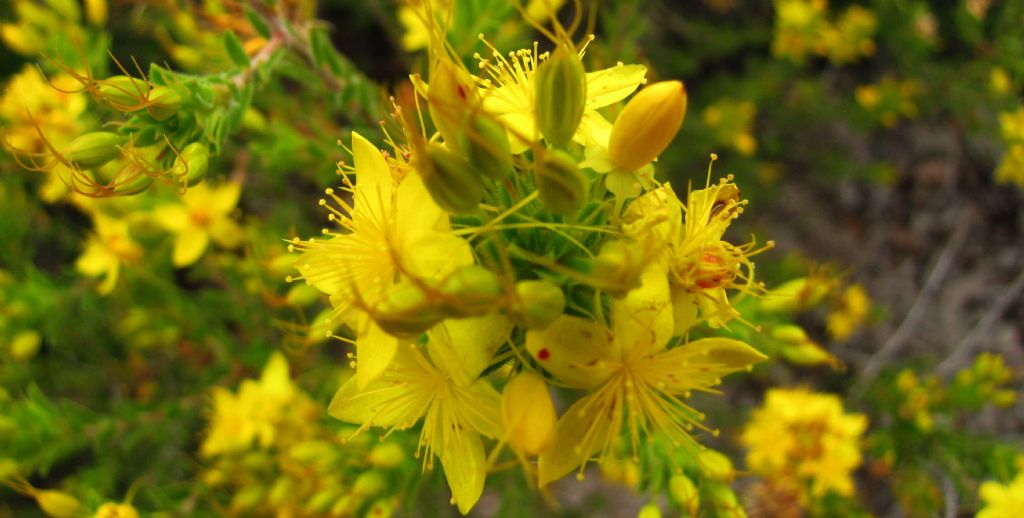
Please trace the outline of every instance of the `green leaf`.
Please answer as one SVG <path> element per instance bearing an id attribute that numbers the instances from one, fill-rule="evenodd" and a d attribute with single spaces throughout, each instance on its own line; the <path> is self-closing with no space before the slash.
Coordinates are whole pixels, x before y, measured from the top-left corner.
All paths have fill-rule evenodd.
<path id="1" fill-rule="evenodd" d="M 270 38 L 271 34 L 271 30 L 264 19 L 254 10 L 248 4 L 245 8 L 245 14 L 253 28 L 264 38 Z"/>
<path id="2" fill-rule="evenodd" d="M 248 56 L 245 51 L 241 42 L 232 30 L 225 33 L 224 40 L 225 49 L 233 62 L 240 67 L 247 68 L 250 66 L 250 61 Z"/>

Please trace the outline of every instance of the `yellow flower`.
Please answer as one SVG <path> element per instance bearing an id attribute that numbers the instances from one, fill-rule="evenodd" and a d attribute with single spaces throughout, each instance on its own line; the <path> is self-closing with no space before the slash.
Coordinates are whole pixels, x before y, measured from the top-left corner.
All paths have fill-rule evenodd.
<path id="1" fill-rule="evenodd" d="M 795 485 L 791 489 L 800 495 L 802 504 L 806 505 L 810 496 L 819 497 L 831 491 L 844 496 L 853 496 L 854 486 L 850 474 L 861 463 L 860 438 L 867 425 L 867 418 L 863 414 L 844 414 L 841 400 L 835 395 L 813 393 L 805 389 L 770 389 L 767 394 L 765 404 L 756 411 L 744 430 L 741 440 L 748 449 L 746 461 L 752 471 L 769 479 L 777 485 Z"/>
<path id="2" fill-rule="evenodd" d="M 538 55 L 536 43 L 533 48 L 510 52 L 506 57 L 493 47 L 491 59 L 485 59 L 478 55 L 479 65 L 486 77 L 476 79 L 480 87 L 484 110 L 491 114 L 508 129 L 511 151 L 518 154 L 524 151 L 540 137 L 536 122 L 535 86 L 534 82 L 536 69 L 547 57 L 547 53 Z M 584 115 L 573 139 L 584 144 L 590 139 L 606 142 L 612 126 L 596 110 L 611 105 L 627 97 L 645 81 L 646 67 L 639 65 L 620 65 L 586 74 L 586 99 Z"/>
<path id="3" fill-rule="evenodd" d="M 999 114 L 999 119 L 1002 137 L 1005 142 L 1013 144 L 1024 144 L 1024 107 L 1020 107 L 1015 112 L 1005 112 Z"/>
<path id="4" fill-rule="evenodd" d="M 91 277 L 105 277 L 97 290 L 102 294 L 111 293 L 117 282 L 121 265 L 134 263 L 142 257 L 143 249 L 131 237 L 129 230 L 129 225 L 126 220 L 107 216 L 101 213 L 97 213 L 92 217 L 95 226 L 94 234 L 89 237 L 82 255 L 76 261 L 76 268 L 79 272 Z"/>
<path id="5" fill-rule="evenodd" d="M 681 400 L 695 390 L 705 391 L 718 384 L 721 377 L 767 358 L 742 342 L 724 338 L 703 339 L 668 349 L 669 340 L 673 335 L 673 314 L 666 266 L 657 261 L 643 273 L 641 286 L 619 300 L 613 300 L 611 309 L 612 327 L 573 316 L 563 315 L 546 329 L 528 331 L 525 346 L 539 363 L 559 381 L 572 388 L 590 389 L 591 393 L 575 402 L 559 419 L 553 443 L 539 458 L 539 483 L 543 486 L 579 467 L 580 475 L 593 454 L 603 461 L 612 457 L 618 438 L 625 432 L 635 458 L 644 436 L 658 434 L 676 447 L 698 448 L 690 434 L 694 426 L 699 426 L 702 415 Z"/>
<path id="6" fill-rule="evenodd" d="M 243 450 L 251 447 L 254 441 L 262 448 L 267 448 L 280 441 L 280 436 L 301 435 L 309 428 L 309 423 L 316 420 L 322 410 L 292 382 L 287 361 L 281 353 L 276 353 L 268 360 L 259 380 L 246 379 L 242 381 L 237 395 L 222 387 L 215 387 L 212 394 L 213 402 L 211 423 L 200 450 L 204 456 L 210 457 Z"/>
<path id="7" fill-rule="evenodd" d="M 392 169 L 379 150 L 359 134 L 353 132 L 352 147 L 357 184 L 352 190 L 352 205 L 329 189 L 327 193 L 340 208 L 329 207 L 325 200 L 320 203 L 332 210 L 329 219 L 341 227 L 342 232 L 324 230 L 327 240 L 292 240 L 292 246 L 304 253 L 294 262 L 303 280 L 330 296 L 336 315 L 346 318 L 356 328 L 358 360 L 356 377 L 362 388 L 381 374 L 391 361 L 398 346 L 398 339 L 386 333 L 362 312 L 350 313 L 358 301 L 370 309 L 376 307 L 399 278 L 435 278 L 460 266 L 473 263 L 469 243 L 451 234 L 448 216 L 431 198 L 419 174 L 398 175 L 403 171 Z"/>
<path id="8" fill-rule="evenodd" d="M 1024 471 L 1018 473 L 1014 479 L 1006 485 L 993 481 L 987 481 L 981 484 L 978 492 L 986 505 L 977 513 L 976 518 L 1016 518 L 1020 516 L 1021 511 L 1024 507 Z"/>
<path id="9" fill-rule="evenodd" d="M 753 264 L 747 257 L 757 252 L 751 250 L 752 244 L 736 246 L 721 239 L 732 221 L 741 213 L 744 202 L 740 200 L 738 188 L 727 178 L 716 185 L 688 193 L 683 224 L 679 223 L 683 209 L 670 185 L 666 184 L 637 198 L 627 209 L 624 218 L 624 233 L 643 242 L 653 236 L 656 242 L 664 242 L 665 258 L 668 264 L 675 324 L 674 335 L 681 335 L 701 321 L 706 321 L 713 327 L 720 327 L 740 314 L 730 304 L 727 290 L 737 289 L 746 294 L 753 289 Z"/>
<path id="10" fill-rule="evenodd" d="M 107 502 L 100 506 L 93 515 L 93 518 L 139 518 L 139 513 L 134 507 L 126 503 L 121 503 Z"/>
<path id="11" fill-rule="evenodd" d="M 79 93 L 65 93 L 74 90 L 80 85 L 69 76 L 61 75 L 52 78 L 53 87 L 45 81 L 41 73 L 34 66 L 26 65 L 21 72 L 11 78 L 0 97 L 0 125 L 3 129 L 4 147 L 15 153 L 30 156 L 47 151 L 39 130 L 43 132 L 50 144 L 61 150 L 74 138 L 85 130 L 87 124 L 82 120 L 87 103 L 86 95 Z M 44 201 L 53 202 L 65 195 L 68 191 L 59 174 L 51 174 L 39 191 Z"/>
<path id="12" fill-rule="evenodd" d="M 426 470 L 432 468 L 434 455 L 439 458 L 453 495 L 453 501 L 463 514 L 467 514 L 481 496 L 486 476 L 486 462 L 482 437 L 499 438 L 501 434 L 501 395 L 484 379 L 478 379 L 493 354 L 508 338 L 511 327 L 503 317 L 490 316 L 448 321 L 430 331 L 425 355 L 417 344 L 406 344 L 407 350 L 397 355 L 382 375 L 362 389 L 355 378 L 349 380 L 338 390 L 329 407 L 329 414 L 341 420 L 362 425 L 360 431 L 376 426 L 397 430 L 407 429 L 423 421 L 418 447 Z"/>
<path id="13" fill-rule="evenodd" d="M 160 224 L 176 235 L 173 249 L 172 260 L 175 267 L 182 268 L 192 265 L 201 257 L 207 248 L 211 239 L 224 248 L 235 248 L 242 242 L 242 231 L 231 216 L 237 205 L 241 192 L 241 184 L 230 181 L 211 189 L 205 182 L 190 188 L 180 199 L 179 203 L 167 204 L 157 207 L 154 211 L 154 216 Z"/>
<path id="14" fill-rule="evenodd" d="M 846 288 L 840 296 L 838 302 L 827 317 L 827 330 L 834 340 L 843 341 L 847 339 L 865 323 L 871 307 L 871 300 L 862 286 L 858 284 L 852 284 Z"/>

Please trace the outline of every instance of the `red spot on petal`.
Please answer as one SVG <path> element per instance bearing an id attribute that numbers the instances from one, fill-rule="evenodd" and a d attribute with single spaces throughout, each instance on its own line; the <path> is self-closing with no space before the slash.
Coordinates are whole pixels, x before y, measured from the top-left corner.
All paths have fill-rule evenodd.
<path id="1" fill-rule="evenodd" d="M 545 348 L 542 348 L 542 349 L 538 351 L 537 356 L 539 360 L 546 360 L 551 357 L 549 356 L 551 355 L 549 350 Z"/>

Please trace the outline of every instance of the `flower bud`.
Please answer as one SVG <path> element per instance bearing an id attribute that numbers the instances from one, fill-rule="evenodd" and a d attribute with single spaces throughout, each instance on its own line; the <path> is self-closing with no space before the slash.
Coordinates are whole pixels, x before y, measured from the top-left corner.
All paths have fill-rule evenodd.
<path id="1" fill-rule="evenodd" d="M 504 388 L 502 399 L 502 417 L 509 445 L 523 456 L 532 456 L 540 454 L 549 446 L 553 438 L 557 416 L 548 387 L 543 378 L 535 374 L 524 371 L 511 380 Z"/>
<path id="2" fill-rule="evenodd" d="M 193 142 L 183 148 L 175 159 L 171 172 L 174 177 L 183 179 L 189 186 L 193 186 L 201 182 L 204 178 L 208 168 L 210 153 L 208 146 L 200 142 Z"/>
<path id="3" fill-rule="evenodd" d="M 83 168 L 91 168 L 103 165 L 121 154 L 120 146 L 124 141 L 123 136 L 110 132 L 90 132 L 73 139 L 66 154 L 66 158 Z"/>
<path id="4" fill-rule="evenodd" d="M 831 284 L 827 279 L 811 276 L 813 277 L 803 277 L 790 280 L 767 292 L 764 296 L 759 299 L 759 306 L 764 311 L 773 313 L 784 312 L 795 312 L 815 306 L 831 291 Z"/>
<path id="5" fill-rule="evenodd" d="M 551 55 L 537 70 L 535 80 L 535 107 L 537 127 L 548 142 L 555 146 L 565 146 L 571 141 L 582 118 L 586 102 L 586 74 L 581 60 L 577 52 L 567 45 L 560 44 Z"/>
<path id="6" fill-rule="evenodd" d="M 176 114 L 183 104 L 183 96 L 178 90 L 173 88 L 159 85 L 155 85 L 151 90 L 148 99 L 150 103 L 147 107 L 149 114 L 158 121 L 162 121 L 167 119 Z"/>
<path id="7" fill-rule="evenodd" d="M 429 114 L 437 129 L 449 146 L 457 146 L 460 141 L 458 137 L 464 132 L 468 108 L 476 103 L 476 89 L 468 73 L 449 61 L 440 59 L 431 71 L 427 100 Z"/>
<path id="8" fill-rule="evenodd" d="M 368 454 L 368 462 L 375 467 L 384 468 L 393 468 L 398 466 L 406 459 L 406 453 L 399 444 L 392 442 L 387 442 L 374 446 Z"/>
<path id="9" fill-rule="evenodd" d="M 643 506 L 638 513 L 637 518 L 662 518 L 662 513 L 660 509 L 656 503 L 652 502 Z"/>
<path id="10" fill-rule="evenodd" d="M 478 173 L 472 169 L 466 160 L 437 143 L 429 143 L 426 150 L 426 157 L 420 164 L 419 169 L 423 177 L 424 184 L 434 200 L 440 207 L 449 212 L 456 213 L 470 212 L 477 207 L 483 195 L 484 184 Z"/>
<path id="11" fill-rule="evenodd" d="M 361 496 L 372 496 L 381 492 L 384 488 L 386 482 L 382 475 L 376 471 L 366 471 L 358 476 L 352 488 L 352 493 Z"/>
<path id="12" fill-rule="evenodd" d="M 638 92 L 619 114 L 613 126 L 609 139 L 609 157 L 616 166 L 626 170 L 635 171 L 653 160 L 666 149 L 679 130 L 685 115 L 687 103 L 687 95 L 683 83 L 679 81 L 666 81 L 650 85 Z"/>
<path id="13" fill-rule="evenodd" d="M 479 265 L 470 265 L 458 269 L 446 278 L 440 289 L 444 299 L 442 310 L 449 316 L 461 318 L 485 314 L 493 308 L 502 292 L 500 281 L 495 273 Z"/>
<path id="14" fill-rule="evenodd" d="M 697 488 L 690 478 L 683 474 L 675 474 L 669 479 L 668 492 L 669 496 L 678 504 L 692 515 L 696 515 L 700 507 L 700 501 L 699 492 Z"/>
<path id="15" fill-rule="evenodd" d="M 73 496 L 65 492 L 54 490 L 42 490 L 36 491 L 32 494 L 40 508 L 47 515 L 54 518 L 76 518 L 82 514 L 83 508 L 82 504 Z"/>
<path id="16" fill-rule="evenodd" d="M 587 177 L 580 171 L 576 161 L 568 154 L 559 150 L 547 150 L 535 164 L 534 172 L 536 186 L 539 192 L 539 200 L 552 212 L 565 215 L 571 215 L 580 209 L 586 200 L 588 188 Z"/>
<path id="17" fill-rule="evenodd" d="M 517 283 L 515 287 L 516 297 L 511 313 L 518 323 L 527 329 L 536 330 L 544 329 L 563 313 L 565 304 L 565 297 L 563 291 L 557 286 L 549 281 L 539 280 L 525 280 Z"/>
<path id="18" fill-rule="evenodd" d="M 121 111 L 133 111 L 140 108 L 144 99 L 149 95 L 150 85 L 146 80 L 123 75 L 117 75 L 97 82 L 100 97 L 112 107 Z"/>
<path id="19" fill-rule="evenodd" d="M 93 516 L 93 518 L 139 518 L 139 513 L 134 507 L 126 503 L 121 503 L 107 502 L 99 507 Z"/>
<path id="20" fill-rule="evenodd" d="M 741 506 L 735 493 L 728 484 L 716 481 L 707 480 L 702 484 L 702 488 L 707 499 L 716 512 L 720 515 L 736 518 L 747 517 Z"/>
<path id="21" fill-rule="evenodd" d="M 635 246 L 631 246 L 621 240 L 609 240 L 602 245 L 597 256 L 592 263 L 591 274 L 603 283 L 602 288 L 615 296 L 622 295 L 640 285 L 640 276 L 646 264 L 646 258 L 642 248 Z"/>
<path id="22" fill-rule="evenodd" d="M 723 454 L 713 449 L 706 449 L 698 453 L 698 461 L 706 476 L 712 479 L 723 481 L 730 481 L 734 478 L 735 472 L 731 460 Z"/>
<path id="23" fill-rule="evenodd" d="M 424 332 L 442 320 L 444 316 L 442 312 L 431 304 L 422 288 L 410 282 L 406 282 L 393 287 L 378 306 L 373 315 L 375 321 L 383 330 L 397 337 L 413 338 Z"/>
<path id="24" fill-rule="evenodd" d="M 513 170 L 513 162 L 506 130 L 500 123 L 482 115 L 478 115 L 473 118 L 470 129 L 465 134 L 465 141 L 461 147 L 466 150 L 470 163 L 481 173 L 495 180 L 499 180 L 509 175 Z"/>
<path id="25" fill-rule="evenodd" d="M 23 330 L 15 335 L 10 344 L 9 351 L 11 358 L 17 361 L 26 361 L 35 356 L 39 349 L 41 341 L 41 337 L 38 332 L 31 330 Z"/>
<path id="26" fill-rule="evenodd" d="M 90 24 L 101 26 L 106 23 L 108 15 L 108 9 L 107 0 L 85 0 L 85 5 L 86 17 Z"/>

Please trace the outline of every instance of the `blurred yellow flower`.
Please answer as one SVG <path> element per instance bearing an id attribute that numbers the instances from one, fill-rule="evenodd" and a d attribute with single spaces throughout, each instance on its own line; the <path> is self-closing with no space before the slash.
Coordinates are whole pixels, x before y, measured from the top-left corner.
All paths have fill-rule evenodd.
<path id="1" fill-rule="evenodd" d="M 980 496 L 985 505 L 977 514 L 975 518 L 1019 518 L 1024 507 L 1024 471 L 1020 471 L 1013 480 L 1006 484 L 993 481 L 987 481 L 981 484 L 979 491 Z"/>
<path id="2" fill-rule="evenodd" d="M 202 455 L 209 457 L 246 450 L 255 442 L 262 448 L 267 448 L 281 441 L 282 436 L 306 436 L 311 423 L 320 417 L 321 408 L 292 382 L 287 361 L 283 354 L 276 353 L 267 361 L 259 380 L 246 379 L 242 381 L 237 394 L 222 387 L 214 387 L 212 395 L 213 401 L 211 422 L 200 449 Z M 285 443 L 295 442 L 290 439 Z"/>
<path id="3" fill-rule="evenodd" d="M 850 284 L 835 301 L 832 309 L 827 317 L 827 329 L 833 340 L 844 341 L 854 334 L 866 321 L 872 305 L 869 296 L 862 286 L 858 284 Z"/>
<path id="4" fill-rule="evenodd" d="M 216 187 L 211 187 L 204 183 L 192 187 L 181 197 L 179 202 L 159 206 L 153 211 L 157 222 L 175 235 L 172 259 L 174 266 L 182 268 L 193 264 L 201 257 L 207 248 L 211 239 L 224 248 L 236 248 L 242 241 L 243 237 L 241 227 L 230 217 L 237 205 L 241 192 L 241 184 L 230 181 Z"/>
<path id="5" fill-rule="evenodd" d="M 814 393 L 804 389 L 769 389 L 764 405 L 755 411 L 740 440 L 749 449 L 746 458 L 749 469 L 777 485 L 795 485 L 790 489 L 801 495 L 801 502 L 806 505 L 811 497 L 820 497 L 831 491 L 844 496 L 853 496 L 854 488 L 851 472 L 861 464 L 860 439 L 867 426 L 867 418 L 862 414 L 845 414 L 842 402 L 836 395 Z"/>
<path id="6" fill-rule="evenodd" d="M 93 214 L 94 232 L 88 239 L 82 254 L 77 260 L 75 265 L 77 270 L 82 274 L 93 277 L 104 277 L 103 281 L 98 288 L 101 294 L 110 293 L 116 285 L 122 264 L 131 264 L 141 259 L 144 250 L 137 242 L 133 240 L 129 232 L 129 224 L 127 220 L 108 216 L 101 213 Z"/>

